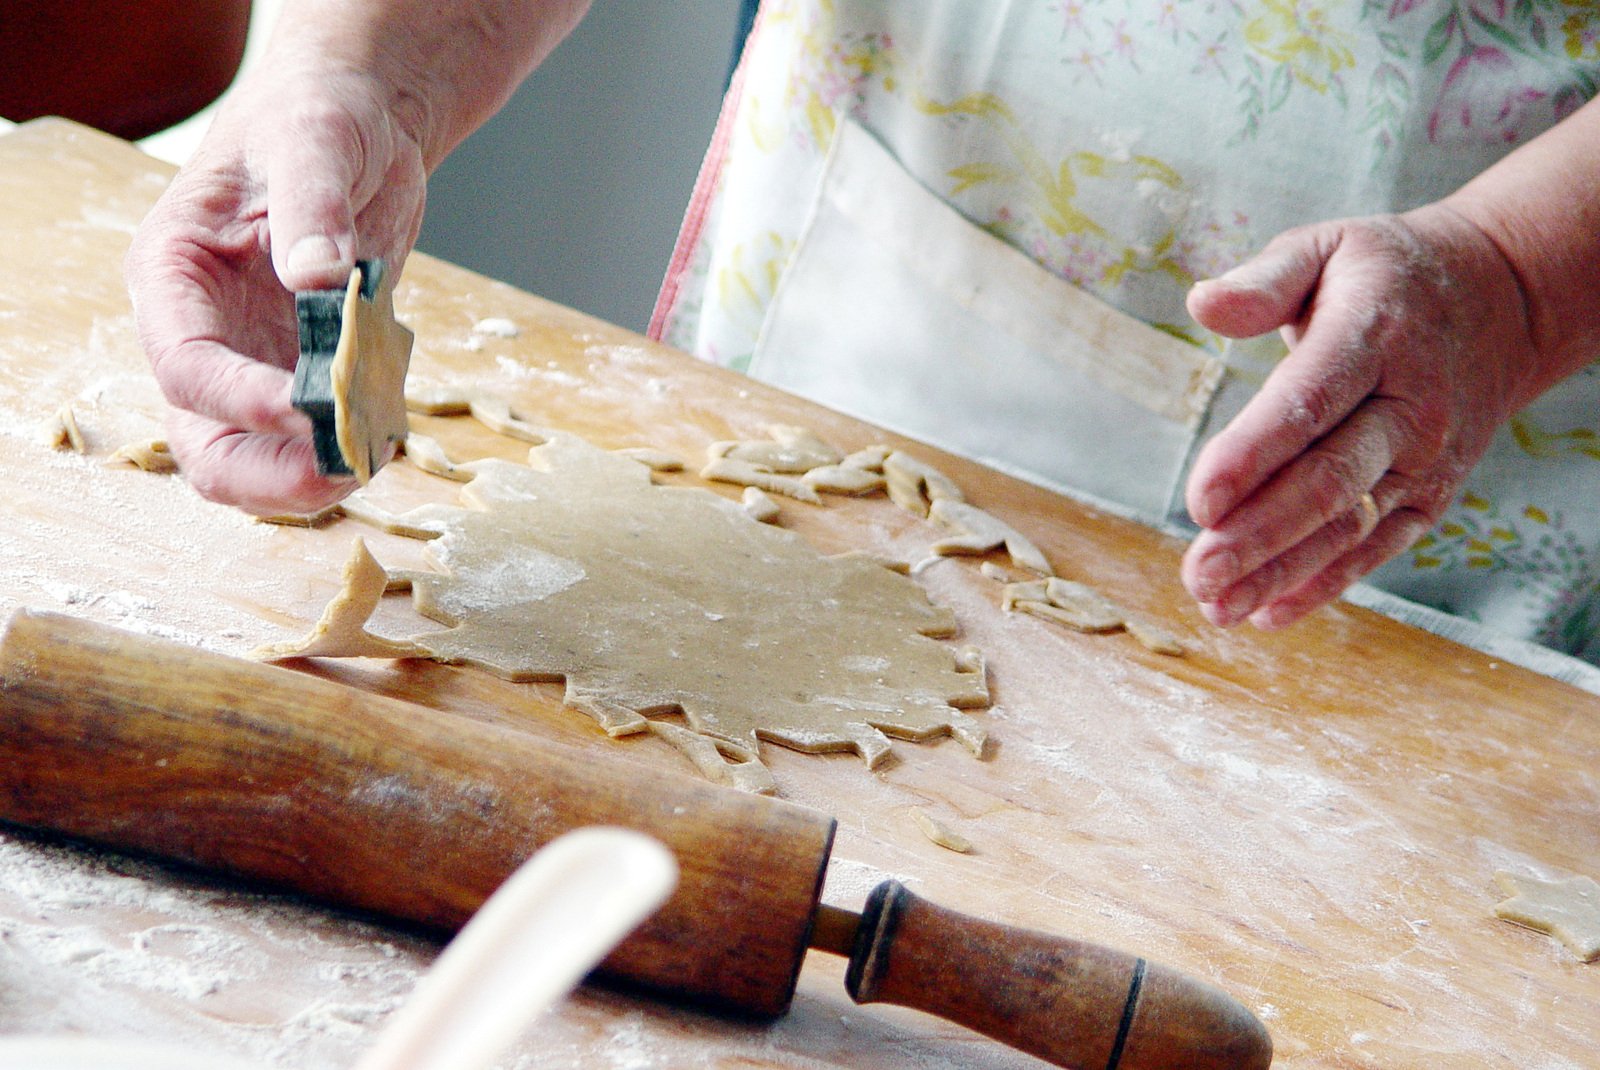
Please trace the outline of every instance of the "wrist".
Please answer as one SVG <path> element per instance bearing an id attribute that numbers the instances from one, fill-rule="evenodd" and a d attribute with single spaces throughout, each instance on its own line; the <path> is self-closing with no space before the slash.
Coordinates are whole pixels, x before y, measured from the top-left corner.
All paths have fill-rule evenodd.
<path id="1" fill-rule="evenodd" d="M 357 82 L 405 136 L 420 148 L 430 173 L 453 148 L 501 107 L 524 77 L 564 38 L 586 11 L 588 0 L 467 0 L 442 5 L 420 0 L 289 0 L 261 64 L 300 82 L 297 93 L 307 84 Z"/>

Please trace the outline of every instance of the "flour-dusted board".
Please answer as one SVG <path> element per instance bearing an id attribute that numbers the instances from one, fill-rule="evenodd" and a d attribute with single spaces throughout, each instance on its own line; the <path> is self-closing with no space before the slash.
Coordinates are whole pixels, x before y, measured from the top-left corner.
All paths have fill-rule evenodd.
<path id="1" fill-rule="evenodd" d="M 856 757 L 763 749 L 783 797 L 836 814 L 841 825 L 825 899 L 851 908 L 888 875 L 947 907 L 1134 950 L 1224 986 L 1266 1020 L 1286 1068 L 1584 1067 L 1600 1042 L 1600 965 L 1582 965 L 1552 940 L 1494 919 L 1497 869 L 1553 877 L 1600 872 L 1600 700 L 1354 608 L 1336 606 L 1286 634 L 1222 633 L 1205 626 L 1175 580 L 1180 545 L 1132 524 L 916 444 L 889 439 L 951 474 L 970 498 L 1039 543 L 1062 575 L 1088 581 L 1182 637 L 1188 657 L 1151 654 L 1123 635 L 1086 636 L 998 608 L 999 587 L 970 560 L 939 560 L 916 575 L 987 657 L 995 708 L 980 714 L 993 740 L 981 762 L 952 740 L 895 744 L 896 757 L 870 773 Z M 356 533 L 392 568 L 418 565 L 421 545 L 342 520 L 316 529 L 275 528 L 199 499 L 178 479 L 103 463 L 119 445 L 160 435 L 163 405 L 139 350 L 119 268 L 131 232 L 170 172 L 126 145 L 67 124 L 44 121 L 0 138 L 0 521 L 0 612 L 34 605 L 233 653 L 305 631 L 333 592 Z M 0 1031 L 156 1037 L 305 1070 L 349 1066 L 436 951 L 405 932 L 112 855 L 0 832 Z M 399 316 L 417 334 L 414 377 L 498 393 L 534 422 L 576 432 L 605 447 L 652 446 L 697 463 L 712 440 L 761 438 L 771 423 L 808 426 L 847 450 L 886 440 L 883 433 L 516 290 L 420 255 L 411 260 L 396 297 Z M 542 1021 L 523 1043 L 520 1065 L 548 1067 L 1020 1067 L 1034 1062 L 916 1013 L 850 1004 L 837 959 L 812 955 L 791 1014 L 773 1025 L 731 1021 L 619 992 L 587 989 Z M 561 708 L 559 684 L 512 685 L 476 672 L 427 664 L 366 661 L 303 666 L 363 688 L 507 724 L 648 767 L 686 771 L 684 759 L 655 737 L 608 740 L 586 716 Z M 942 532 L 880 498 L 829 497 L 822 508 L 784 501 L 781 521 L 827 551 L 857 549 L 918 561 Z M 527 447 L 460 418 L 415 418 L 456 457 L 522 457 Z M 384 508 L 454 499 L 457 487 L 396 462 L 367 491 Z M 87 457 L 44 446 L 38 426 L 70 402 L 89 442 Z M 920 809 L 969 841 L 974 851 L 957 855 L 930 842 L 913 814 Z M 404 624 L 404 599 L 379 611 Z"/>

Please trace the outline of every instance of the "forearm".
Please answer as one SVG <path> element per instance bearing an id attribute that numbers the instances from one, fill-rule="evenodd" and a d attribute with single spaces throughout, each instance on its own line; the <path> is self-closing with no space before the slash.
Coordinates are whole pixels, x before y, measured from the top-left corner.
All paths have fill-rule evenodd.
<path id="1" fill-rule="evenodd" d="M 587 11 L 588 0 L 289 0 L 280 16 L 261 66 L 272 74 L 308 78 L 349 75 L 371 79 L 388 101 L 389 111 L 423 150 L 425 165 L 430 171 L 463 139 L 492 115 L 506 100 L 526 75 L 552 51 Z"/>
<path id="2" fill-rule="evenodd" d="M 1441 203 L 1475 223 L 1500 249 L 1523 294 L 1534 357 L 1522 373 L 1511 409 L 1521 408 L 1558 381 L 1600 358 L 1600 301 L 1596 293 L 1600 277 L 1600 103 L 1598 99 L 1499 162 Z"/>

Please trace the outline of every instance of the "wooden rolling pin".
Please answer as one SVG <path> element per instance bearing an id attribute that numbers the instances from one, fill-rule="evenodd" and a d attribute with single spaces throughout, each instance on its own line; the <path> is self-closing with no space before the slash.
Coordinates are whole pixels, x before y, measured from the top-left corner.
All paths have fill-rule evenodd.
<path id="1" fill-rule="evenodd" d="M 1088 1070 L 1253 1070 L 1271 1064 L 1271 1040 L 1251 1012 L 1211 985 L 1116 950 L 965 917 L 925 902 L 891 881 L 876 889 L 861 916 L 818 903 L 835 822 L 815 811 L 670 775 L 277 667 L 225 657 L 63 616 L 22 610 L 11 619 L 0 643 L 0 820 L 241 875 L 335 903 L 447 930 L 458 928 L 528 854 L 567 831 L 589 825 L 619 825 L 652 834 L 674 851 L 681 869 L 679 889 L 665 907 L 605 960 L 603 974 L 703 1004 L 768 1017 L 787 1010 L 808 945 L 850 957 L 847 986 L 857 1002 L 884 1001 L 932 1012 L 1059 1065 Z"/>

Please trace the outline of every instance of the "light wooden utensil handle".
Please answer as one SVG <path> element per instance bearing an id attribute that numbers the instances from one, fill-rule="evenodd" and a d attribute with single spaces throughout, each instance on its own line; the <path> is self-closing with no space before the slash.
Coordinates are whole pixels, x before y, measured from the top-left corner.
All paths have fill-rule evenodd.
<path id="1" fill-rule="evenodd" d="M 257 879 L 324 900 L 448 930 L 459 929 L 498 886 L 539 847 L 576 828 L 608 824 L 642 831 L 667 845 L 679 863 L 676 894 L 605 960 L 602 972 L 685 998 L 751 1014 L 777 1016 L 789 1006 L 829 854 L 834 821 L 818 812 L 543 741 L 531 735 L 364 692 L 287 669 L 218 655 L 60 615 L 24 611 L 13 616 L 0 643 L 0 819 Z"/>
<path id="2" fill-rule="evenodd" d="M 1271 1064 L 1272 1041 L 1257 1017 L 1223 991 L 1176 971 L 1106 947 L 980 920 L 929 903 L 889 880 L 870 895 L 858 927 L 846 983 L 851 996 L 859 1003 L 886 1002 L 922 1010 L 957 1022 L 1017 1048 L 1073 1070 L 1263 1070 Z"/>

